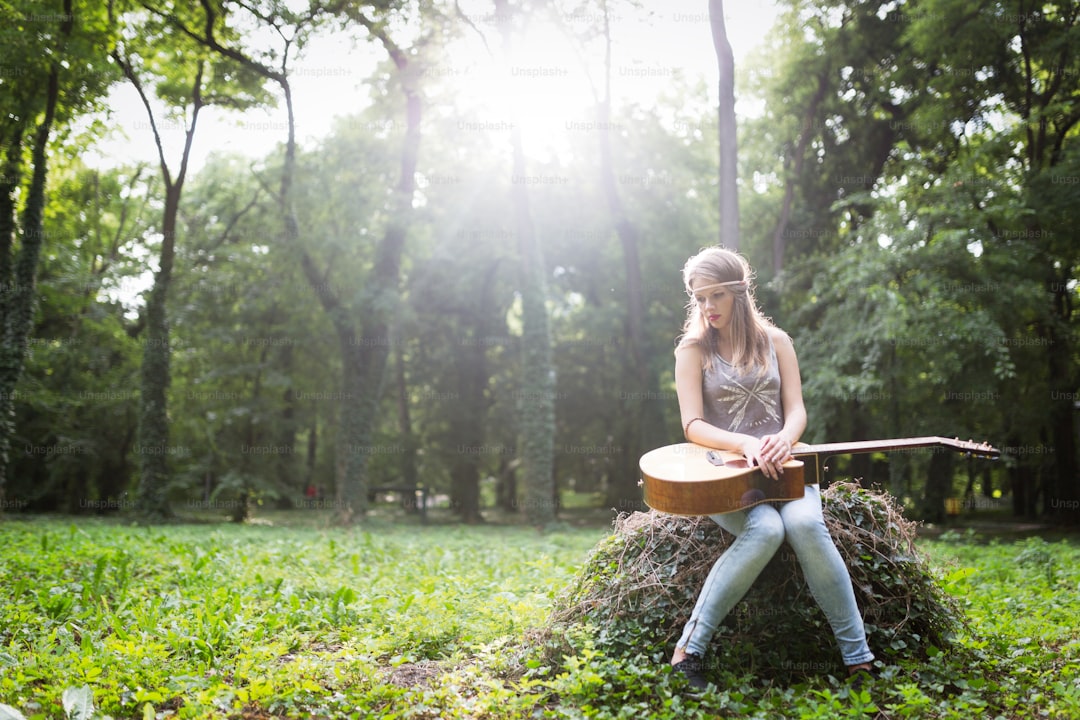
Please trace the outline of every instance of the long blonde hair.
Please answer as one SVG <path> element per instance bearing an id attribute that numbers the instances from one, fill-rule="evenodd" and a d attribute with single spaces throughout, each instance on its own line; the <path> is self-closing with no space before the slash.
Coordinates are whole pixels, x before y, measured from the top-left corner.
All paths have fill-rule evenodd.
<path id="1" fill-rule="evenodd" d="M 711 367 L 713 358 L 719 354 L 719 332 L 708 323 L 694 297 L 693 285 L 696 280 L 704 280 L 709 285 L 724 283 L 734 299 L 729 330 L 733 353 L 731 364 L 742 374 L 753 368 L 763 373 L 769 366 L 769 342 L 768 331 L 773 325 L 769 319 L 763 316 L 755 301 L 753 290 L 754 273 L 748 262 L 739 254 L 722 247 L 707 247 L 686 261 L 683 270 L 684 284 L 690 299 L 687 305 L 687 317 L 677 347 L 699 346 L 703 351 L 706 368 Z"/>

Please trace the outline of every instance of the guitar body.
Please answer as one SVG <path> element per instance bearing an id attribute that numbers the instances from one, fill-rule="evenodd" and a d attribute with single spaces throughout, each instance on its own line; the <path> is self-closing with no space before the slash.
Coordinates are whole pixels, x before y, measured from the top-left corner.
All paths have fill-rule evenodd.
<path id="1" fill-rule="evenodd" d="M 682 443 L 655 449 L 642 456 L 639 463 L 643 481 L 644 501 L 652 508 L 665 513 L 680 515 L 712 515 L 744 510 L 764 502 L 790 501 L 804 496 L 804 463 L 796 458 L 783 464 L 784 472 L 776 481 L 768 478 L 755 466 L 751 467 L 740 453 L 714 450 L 691 443 Z"/>

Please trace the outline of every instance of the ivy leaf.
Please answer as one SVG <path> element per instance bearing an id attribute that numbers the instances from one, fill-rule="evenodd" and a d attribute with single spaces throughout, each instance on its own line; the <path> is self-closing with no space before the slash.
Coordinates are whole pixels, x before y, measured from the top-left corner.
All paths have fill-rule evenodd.
<path id="1" fill-rule="evenodd" d="M 65 714 L 68 720 L 90 720 L 94 713 L 94 708 L 92 692 L 89 686 L 85 685 L 79 688 L 66 688 L 62 695 L 62 702 Z"/>

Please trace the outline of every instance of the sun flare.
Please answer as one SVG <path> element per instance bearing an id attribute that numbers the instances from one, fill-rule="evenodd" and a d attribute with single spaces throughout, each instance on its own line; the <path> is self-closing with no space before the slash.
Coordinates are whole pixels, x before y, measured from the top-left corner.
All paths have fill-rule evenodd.
<path id="1" fill-rule="evenodd" d="M 439 74 L 466 106 L 474 109 L 481 123 L 496 129 L 519 128 L 525 152 L 533 158 L 566 149 L 571 132 L 595 129 L 598 95 L 595 91 L 581 53 L 564 31 L 543 18 L 533 18 L 524 30 L 515 34 L 509 50 L 505 50 L 493 17 L 480 30 L 484 33 L 486 44 L 477 41 L 454 53 L 454 62 L 432 68 L 431 72 Z"/>

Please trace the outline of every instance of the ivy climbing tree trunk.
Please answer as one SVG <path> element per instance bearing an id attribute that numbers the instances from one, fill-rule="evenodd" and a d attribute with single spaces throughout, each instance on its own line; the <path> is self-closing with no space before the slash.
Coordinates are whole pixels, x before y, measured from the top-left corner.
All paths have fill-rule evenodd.
<path id="1" fill-rule="evenodd" d="M 21 127 L 13 135 L 12 141 L 5 149 L 3 199 L 0 203 L 2 250 L 0 286 L 0 317 L 3 335 L 0 347 L 0 501 L 4 500 L 14 425 L 13 420 L 16 389 L 23 370 L 36 299 L 35 289 L 37 269 L 44 238 L 44 214 L 46 201 L 47 149 L 59 98 L 59 60 L 51 62 L 47 82 L 43 117 L 36 130 L 31 151 L 31 179 L 23 216 L 21 243 L 16 257 L 11 257 L 15 244 L 15 198 L 23 149 Z M 70 34 L 72 25 L 71 0 L 67 0 L 61 30 L 64 35 Z"/>
<path id="2" fill-rule="evenodd" d="M 618 187 L 611 138 L 611 108 L 612 42 L 608 4 L 604 0 L 601 5 L 605 54 L 603 96 L 598 103 L 599 146 L 601 182 L 611 219 L 622 248 L 626 287 L 626 338 L 629 351 L 626 358 L 635 387 L 619 395 L 627 399 L 621 416 L 626 427 L 622 434 L 627 440 L 620 465 L 608 487 L 607 504 L 621 511 L 644 509 L 638 484 L 638 460 L 643 453 L 661 444 L 666 437 L 660 400 L 659 378 L 651 369 L 649 360 L 653 355 L 645 328 L 645 306 L 640 256 L 640 232 L 628 214 Z"/>
<path id="3" fill-rule="evenodd" d="M 457 388 L 455 413 L 458 420 L 450 429 L 450 446 L 457 449 L 450 463 L 452 506 L 462 521 L 468 524 L 477 524 L 484 521 L 480 507 L 481 456 L 462 448 L 479 448 L 484 442 L 485 419 L 491 403 L 485 392 L 489 381 L 486 338 L 490 336 L 492 317 L 491 307 L 495 307 L 494 291 L 499 259 L 494 259 L 487 264 L 475 285 L 475 296 L 463 301 L 460 317 L 462 328 L 471 330 L 471 336 L 465 334 L 454 349 L 453 360 L 455 384 Z"/>
<path id="4" fill-rule="evenodd" d="M 521 444 L 520 452 L 525 488 L 524 502 L 527 520 L 534 526 L 543 527 L 553 522 L 557 515 L 554 472 L 555 398 L 556 380 L 551 348 L 551 336 L 546 302 L 547 294 L 543 258 L 532 217 L 527 182 L 514 182 L 511 187 L 515 231 L 518 241 L 520 295 L 522 308 L 522 377 L 518 394 Z M 510 67 L 513 47 L 511 12 L 506 0 L 495 0 L 495 13 L 502 37 L 505 56 Z M 520 130 L 520 123 L 514 123 L 510 132 L 512 151 L 512 177 L 527 177 L 527 166 Z"/>
<path id="5" fill-rule="evenodd" d="M 343 426 L 353 439 L 359 440 L 361 449 L 369 447 L 374 434 L 388 363 L 393 316 L 400 301 L 401 263 L 412 218 L 421 136 L 422 102 L 412 58 L 415 54 L 400 47 L 388 36 L 384 25 L 357 11 L 349 11 L 353 20 L 361 25 L 382 44 L 396 69 L 404 96 L 405 132 L 401 150 L 398 180 L 391 197 L 387 226 L 376 250 L 375 261 L 368 282 L 371 300 L 363 311 L 357 347 L 348 356 L 353 367 L 346 366 L 346 382 L 352 384 L 356 396 L 341 407 L 345 418 Z M 347 524 L 366 512 L 368 452 L 348 452 L 343 463 L 343 474 L 339 479 L 339 516 Z"/>
<path id="6" fill-rule="evenodd" d="M 143 351 L 140 373 L 140 409 L 136 450 L 139 459 L 140 477 L 135 500 L 136 512 L 144 521 L 157 522 L 174 517 L 167 494 L 169 479 L 169 459 L 173 452 L 169 442 L 168 393 L 171 379 L 170 368 L 171 351 L 167 307 L 174 263 L 179 209 L 199 114 L 203 106 L 204 63 L 199 62 L 190 89 L 190 120 L 185 132 L 185 140 L 178 171 L 174 177 L 165 156 L 163 140 L 158 129 L 158 120 L 142 82 L 127 54 L 118 48 L 113 50 L 112 55 L 138 94 L 146 112 L 153 133 L 165 189 L 165 195 L 161 229 L 162 240 L 159 256 L 159 266 L 146 300 Z"/>

